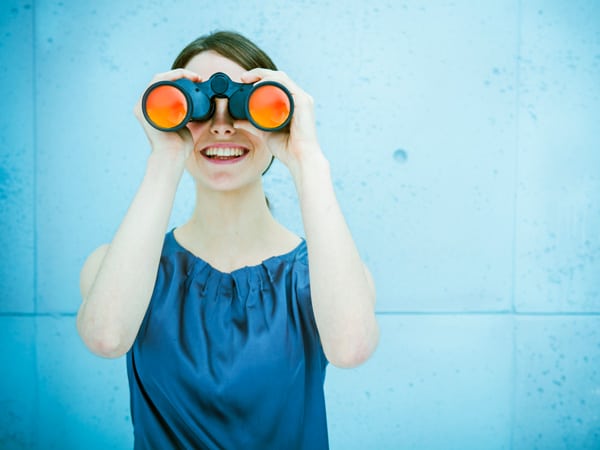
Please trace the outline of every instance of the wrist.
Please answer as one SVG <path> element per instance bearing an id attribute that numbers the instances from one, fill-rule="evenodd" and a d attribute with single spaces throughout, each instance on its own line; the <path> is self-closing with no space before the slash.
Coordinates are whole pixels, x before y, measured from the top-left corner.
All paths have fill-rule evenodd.
<path id="1" fill-rule="evenodd" d="M 185 166 L 185 160 L 179 155 L 175 155 L 164 152 L 152 152 L 147 160 L 145 177 L 170 185 L 177 186 L 182 176 Z"/>
<path id="2" fill-rule="evenodd" d="M 297 160 L 293 170 L 291 170 L 294 181 L 298 190 L 299 191 L 303 190 L 305 186 L 310 185 L 318 184 L 320 180 L 330 180 L 330 166 L 329 162 L 322 152 L 318 151 L 306 153 L 298 160 Z"/>

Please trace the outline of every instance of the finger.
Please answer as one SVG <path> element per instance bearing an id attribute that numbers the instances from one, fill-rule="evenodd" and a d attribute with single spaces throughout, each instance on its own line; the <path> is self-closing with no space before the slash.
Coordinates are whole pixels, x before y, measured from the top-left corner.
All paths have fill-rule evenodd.
<path id="1" fill-rule="evenodd" d="M 253 69 L 245 73 L 241 76 L 241 80 L 246 83 L 254 83 L 258 81 L 274 81 L 279 83 L 286 87 L 296 102 L 305 103 L 312 103 L 312 100 L 308 94 L 304 91 L 283 71 L 275 71 L 267 69 L 257 68 L 258 69 Z"/>
<path id="2" fill-rule="evenodd" d="M 178 68 L 180 69 L 169 70 L 171 71 L 156 74 L 153 79 L 152 83 L 159 81 L 174 81 L 182 78 L 186 78 L 192 81 L 197 82 L 203 81 L 199 74 L 184 68 Z"/>
<path id="3" fill-rule="evenodd" d="M 254 83 L 258 81 L 275 81 L 281 83 L 287 87 L 291 87 L 295 88 L 299 90 L 298 86 L 293 82 L 285 72 L 281 71 L 276 71 L 268 69 L 260 68 L 256 68 L 242 74 L 241 77 L 242 82 L 247 83 Z"/>
<path id="4" fill-rule="evenodd" d="M 248 71 L 241 75 L 242 82 L 247 83 L 254 83 L 261 80 L 268 80 L 275 81 L 280 79 L 287 78 L 284 72 L 261 68 L 256 68 Z"/>
<path id="5" fill-rule="evenodd" d="M 274 73 L 274 71 L 267 69 L 260 68 L 256 68 L 248 71 L 241 75 L 241 81 L 245 83 L 254 83 Z"/>

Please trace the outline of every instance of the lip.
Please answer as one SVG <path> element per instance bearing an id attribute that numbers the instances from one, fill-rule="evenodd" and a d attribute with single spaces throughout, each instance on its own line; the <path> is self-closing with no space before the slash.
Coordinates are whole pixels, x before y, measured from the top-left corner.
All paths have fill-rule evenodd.
<path id="1" fill-rule="evenodd" d="M 230 142 L 219 142 L 217 143 L 212 143 L 206 146 L 199 150 L 200 155 L 207 161 L 210 163 L 220 165 L 234 164 L 239 162 L 246 158 L 250 151 L 248 148 L 242 145 Z M 239 149 L 243 151 L 243 154 L 237 157 L 222 158 L 218 157 L 211 157 L 206 154 L 207 150 L 212 149 L 218 149 L 223 148 Z"/>

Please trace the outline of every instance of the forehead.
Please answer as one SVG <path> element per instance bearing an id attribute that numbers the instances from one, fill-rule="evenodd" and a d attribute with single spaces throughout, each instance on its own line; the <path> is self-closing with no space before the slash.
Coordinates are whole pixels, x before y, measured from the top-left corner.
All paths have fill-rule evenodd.
<path id="1" fill-rule="evenodd" d="M 240 82 L 241 75 L 246 72 L 246 70 L 233 61 L 213 51 L 204 51 L 194 56 L 185 67 L 201 76 L 203 80 L 207 80 L 211 75 L 217 72 L 222 72 L 226 74 L 234 81 Z"/>

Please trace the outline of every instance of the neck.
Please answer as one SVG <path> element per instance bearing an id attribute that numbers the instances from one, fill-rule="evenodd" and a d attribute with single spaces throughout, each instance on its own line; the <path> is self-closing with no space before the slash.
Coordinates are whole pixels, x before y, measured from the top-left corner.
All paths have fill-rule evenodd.
<path id="1" fill-rule="evenodd" d="M 196 191 L 196 207 L 190 220 L 177 230 L 177 238 L 183 246 L 221 270 L 228 271 L 245 266 L 257 264 L 271 256 L 286 253 L 299 244 L 299 238 L 276 221 L 267 206 L 261 181 L 254 185 L 246 186 L 241 191 L 216 192 L 197 186 Z"/>
<path id="2" fill-rule="evenodd" d="M 190 220 L 186 225 L 205 245 L 211 244 L 238 243 L 260 240 L 276 223 L 267 205 L 261 181 L 241 190 L 222 192 L 208 190 L 200 186 L 196 186 L 196 207 Z"/>

